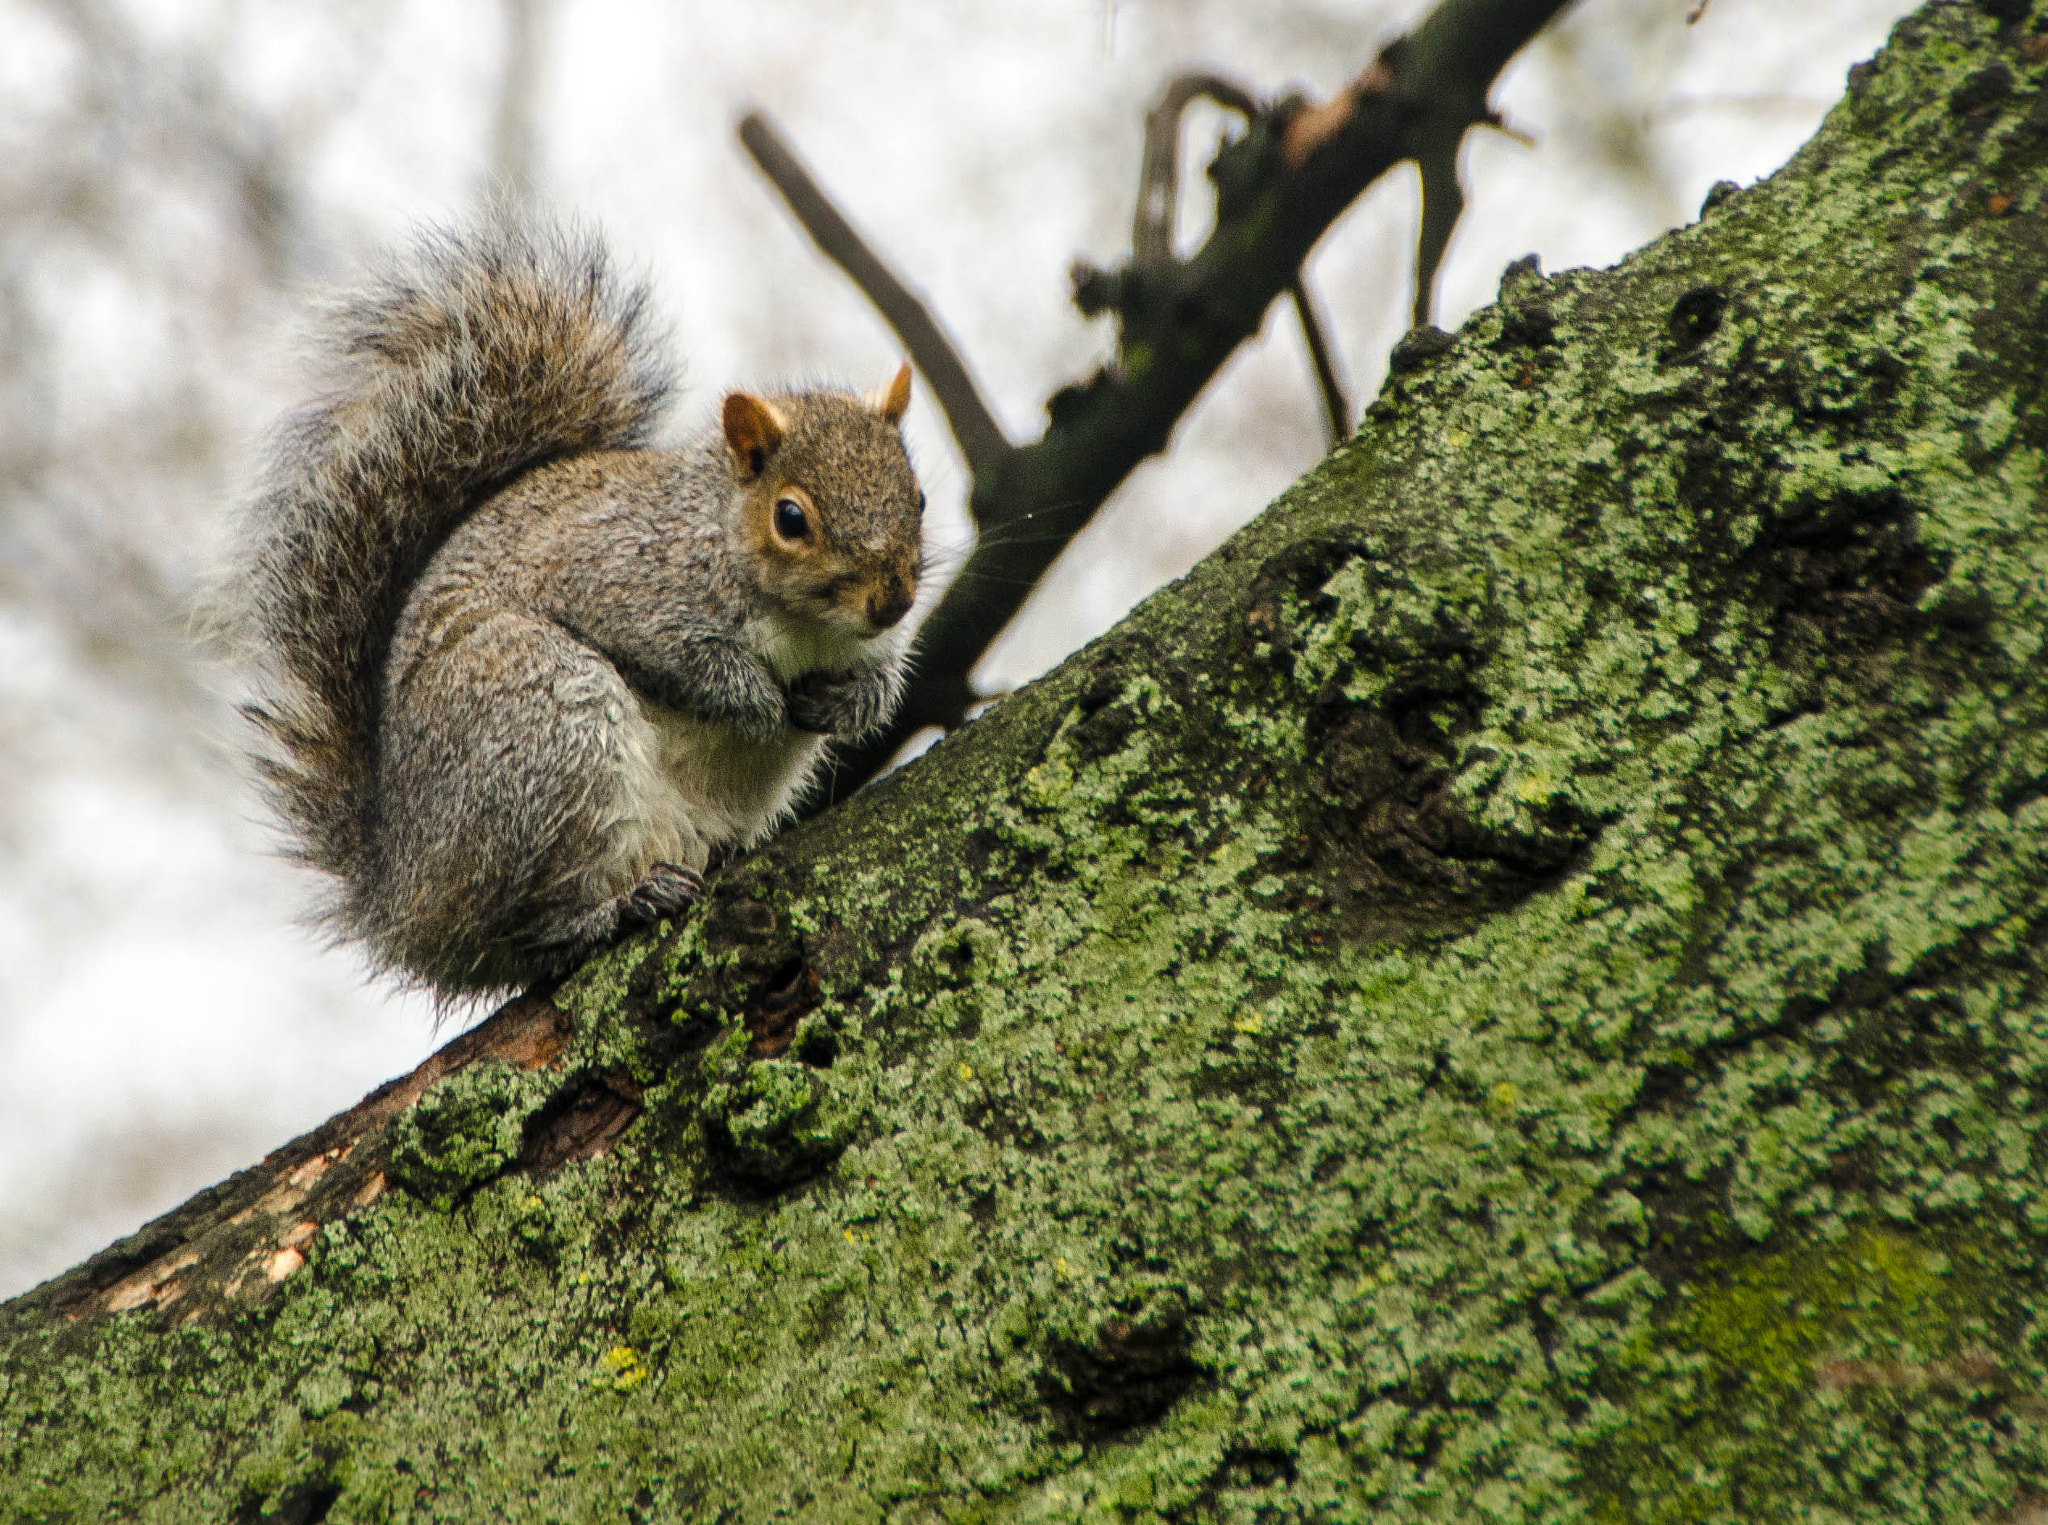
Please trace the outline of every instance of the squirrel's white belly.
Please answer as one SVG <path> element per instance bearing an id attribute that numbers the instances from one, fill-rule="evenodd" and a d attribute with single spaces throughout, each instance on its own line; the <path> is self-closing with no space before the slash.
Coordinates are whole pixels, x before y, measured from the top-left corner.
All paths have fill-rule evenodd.
<path id="1" fill-rule="evenodd" d="M 765 742 L 741 738 L 728 726 L 699 719 L 635 695 L 619 732 L 618 787 L 612 845 L 601 873 L 616 894 L 637 886 L 653 863 L 670 862 L 701 873 L 715 850 L 731 845 L 749 846 L 767 836 L 793 809 L 825 752 L 825 738 L 790 728 Z M 863 642 L 847 632 L 770 617 L 753 620 L 742 633 L 742 642 L 756 652 L 782 682 L 809 670 L 844 671 L 858 656 Z"/>
<path id="2" fill-rule="evenodd" d="M 701 872 L 716 848 L 757 842 L 790 812 L 823 751 L 824 738 L 792 730 L 768 741 L 748 741 L 727 728 L 636 698 L 638 714 L 629 716 L 623 730 L 615 862 L 618 882 L 630 888 L 654 862 L 670 862 Z"/>

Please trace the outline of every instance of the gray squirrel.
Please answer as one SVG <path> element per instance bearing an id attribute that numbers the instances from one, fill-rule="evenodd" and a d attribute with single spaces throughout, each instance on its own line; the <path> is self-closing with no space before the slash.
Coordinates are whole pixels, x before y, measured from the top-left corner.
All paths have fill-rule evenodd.
<path id="1" fill-rule="evenodd" d="M 336 881 L 322 918 L 339 937 L 362 942 L 377 965 L 452 998 L 558 976 L 626 932 L 689 906 L 714 853 L 757 842 L 791 811 L 832 737 L 859 738 L 884 726 L 900 699 L 908 655 L 904 626 L 921 571 L 921 493 L 901 438 L 910 367 L 870 399 L 830 390 L 726 395 L 717 428 L 680 450 L 648 445 L 671 392 L 640 285 L 617 279 L 596 237 L 496 215 L 460 231 L 434 233 L 328 309 L 316 340 L 325 389 L 281 428 L 242 526 L 229 594 L 232 627 L 255 660 L 259 767 L 297 855 Z"/>

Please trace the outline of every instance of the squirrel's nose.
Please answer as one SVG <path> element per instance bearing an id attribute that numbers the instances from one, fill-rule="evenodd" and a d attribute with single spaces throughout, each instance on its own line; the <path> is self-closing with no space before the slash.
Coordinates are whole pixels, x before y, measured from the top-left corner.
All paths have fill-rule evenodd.
<path id="1" fill-rule="evenodd" d="M 894 626 L 912 607 L 914 595 L 905 579 L 891 575 L 886 582 L 869 593 L 866 603 L 867 618 L 878 630 Z"/>

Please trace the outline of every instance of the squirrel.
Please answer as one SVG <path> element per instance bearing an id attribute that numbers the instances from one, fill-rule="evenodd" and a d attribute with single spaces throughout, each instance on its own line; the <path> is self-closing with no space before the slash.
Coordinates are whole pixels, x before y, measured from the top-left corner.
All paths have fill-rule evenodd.
<path id="1" fill-rule="evenodd" d="M 650 445 L 672 391 L 642 284 L 620 280 L 597 236 L 497 214 L 466 228 L 427 233 L 363 287 L 332 302 L 314 335 L 326 388 L 282 425 L 244 517 L 228 593 L 230 627 L 254 659 L 258 767 L 297 857 L 333 877 L 320 919 L 386 970 L 450 999 L 559 977 L 625 933 L 688 908 L 714 855 L 756 844 L 793 810 L 831 739 L 868 737 L 888 722 L 904 690 L 910 612 L 922 570 L 922 494 L 901 437 L 911 367 L 868 398 L 828 389 L 725 395 L 716 426 L 682 449 Z"/>

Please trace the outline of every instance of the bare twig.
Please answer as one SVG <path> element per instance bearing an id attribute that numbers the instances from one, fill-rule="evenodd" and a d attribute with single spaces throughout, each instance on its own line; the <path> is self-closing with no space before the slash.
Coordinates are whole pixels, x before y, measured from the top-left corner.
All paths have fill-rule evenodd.
<path id="1" fill-rule="evenodd" d="M 1298 272 L 1289 290 L 1314 368 L 1324 409 L 1329 443 L 1333 446 L 1348 435 L 1351 416 L 1350 407 L 1335 369 L 1331 347 L 1327 338 L 1327 326 L 1308 289 L 1304 272 Z"/>
<path id="2" fill-rule="evenodd" d="M 953 344 L 917 294 L 903 283 L 842 215 L 764 115 L 750 111 L 738 126 L 741 142 L 821 250 L 841 267 L 889 323 L 926 379 L 977 481 L 997 469 L 1011 447 Z"/>
<path id="3" fill-rule="evenodd" d="M 1147 114 L 1145 142 L 1133 234 L 1133 262 L 1141 266 L 1167 263 L 1172 257 L 1172 238 L 1177 214 L 1180 129 L 1185 110 L 1197 98 L 1206 98 L 1251 120 L 1257 115 L 1257 102 L 1248 91 L 1224 77 L 1204 72 L 1187 72 L 1173 79 Z"/>
<path id="4" fill-rule="evenodd" d="M 1450 140 L 1424 151 L 1417 159 L 1421 183 L 1421 212 L 1418 232 L 1412 322 L 1417 329 L 1429 325 L 1433 320 L 1436 279 L 1445 253 L 1465 204 L 1458 173 L 1457 156 L 1459 134 L 1450 135 Z"/>

